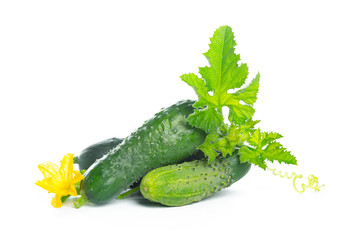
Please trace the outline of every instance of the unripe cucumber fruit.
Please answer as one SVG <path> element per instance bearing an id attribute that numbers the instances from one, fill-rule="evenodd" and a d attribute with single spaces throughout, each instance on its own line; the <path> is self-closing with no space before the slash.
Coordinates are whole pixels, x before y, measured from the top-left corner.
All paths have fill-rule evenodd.
<path id="1" fill-rule="evenodd" d="M 189 125 L 186 121 L 187 117 L 194 111 L 193 105 L 194 101 L 187 100 L 181 101 L 157 113 L 154 117 L 147 121 L 120 144 L 110 151 L 108 155 L 96 161 L 84 174 L 85 177 L 81 185 L 81 194 L 89 201 L 95 203 L 104 203 L 112 199 L 150 171 L 159 167 L 182 162 L 198 151 L 197 147 L 205 141 L 206 133 Z"/>
<path id="2" fill-rule="evenodd" d="M 224 188 L 228 187 L 235 182 L 239 180 L 246 175 L 252 165 L 248 163 L 241 163 L 237 154 L 232 154 L 234 155 L 216 160 L 210 165 L 206 159 L 199 160 L 166 166 L 155 169 L 144 176 L 140 184 L 140 191 L 145 198 L 153 202 L 157 202 L 169 206 L 181 206 L 202 200 L 203 199 L 210 196 Z"/>
<path id="3" fill-rule="evenodd" d="M 95 161 L 96 160 L 102 157 L 108 153 L 108 152 L 119 144 L 125 139 L 121 138 L 117 138 L 113 137 L 115 138 L 110 138 L 97 143 L 93 144 L 81 151 L 81 152 L 78 157 L 74 157 L 74 163 L 78 163 L 80 171 L 81 170 L 87 170 Z"/>

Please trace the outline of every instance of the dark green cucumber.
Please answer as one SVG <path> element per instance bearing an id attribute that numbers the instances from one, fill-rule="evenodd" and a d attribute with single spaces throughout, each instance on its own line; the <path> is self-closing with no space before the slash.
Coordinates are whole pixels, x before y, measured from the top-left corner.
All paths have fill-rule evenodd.
<path id="1" fill-rule="evenodd" d="M 216 192 L 231 185 L 246 175 L 252 165 L 248 163 L 241 163 L 237 154 L 234 155 L 214 161 L 211 165 L 208 164 L 207 159 L 198 160 L 161 167 L 150 172 L 144 176 L 140 184 L 140 191 L 145 198 L 153 202 L 157 202 L 169 206 L 180 206 L 199 201 L 210 196 Z"/>
<path id="2" fill-rule="evenodd" d="M 108 153 L 108 152 L 119 144 L 125 139 L 121 138 L 117 138 L 113 137 L 115 138 L 110 138 L 94 144 L 82 150 L 78 157 L 74 157 L 74 162 L 78 163 L 79 165 L 79 169 L 82 170 L 87 170 L 95 161 L 96 160 L 102 157 Z"/>
<path id="3" fill-rule="evenodd" d="M 159 167 L 176 163 L 182 162 L 199 150 L 195 149 L 205 140 L 206 133 L 189 125 L 186 121 L 187 118 L 194 110 L 192 106 L 195 102 L 187 100 L 188 101 L 181 101 L 157 113 L 154 117 L 147 121 L 138 129 L 129 136 L 119 145 L 110 151 L 108 155 L 95 162 L 84 174 L 85 178 L 82 183 L 82 195 L 89 201 L 95 203 L 104 203 L 112 199 L 150 171 Z"/>

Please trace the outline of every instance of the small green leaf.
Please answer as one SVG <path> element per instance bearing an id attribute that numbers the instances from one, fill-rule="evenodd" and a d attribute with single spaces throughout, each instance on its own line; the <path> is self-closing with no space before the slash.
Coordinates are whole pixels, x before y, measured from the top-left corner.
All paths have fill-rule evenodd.
<path id="1" fill-rule="evenodd" d="M 264 169 L 266 169 L 265 159 L 272 162 L 276 161 L 280 163 L 292 164 L 296 165 L 297 163 L 296 158 L 288 151 L 280 143 L 275 141 L 276 140 L 282 137 L 280 134 L 272 132 L 265 132 L 261 133 L 260 129 L 257 129 L 251 136 L 248 141 L 251 146 L 242 146 L 239 151 L 241 161 L 247 161 L 254 164 L 259 166 Z"/>
<path id="2" fill-rule="evenodd" d="M 280 163 L 284 162 L 282 163 L 297 165 L 297 161 L 295 157 L 291 154 L 291 152 L 286 150 L 280 143 L 276 142 L 271 142 L 271 144 L 270 142 L 264 151 L 263 150 L 262 156 L 272 162 L 275 160 L 279 162 Z"/>
<path id="3" fill-rule="evenodd" d="M 257 150 L 253 148 L 245 146 L 244 146 L 239 149 L 238 153 L 241 162 L 248 162 L 258 166 L 265 170 L 266 170 L 266 166 L 267 167 Z"/>
<path id="4" fill-rule="evenodd" d="M 203 151 L 205 155 L 209 158 L 210 164 L 217 156 L 219 152 L 224 157 L 230 155 L 234 152 L 236 148 L 241 146 L 244 142 L 248 140 L 250 136 L 249 130 L 249 126 L 252 126 L 258 122 L 248 120 L 247 125 L 238 126 L 233 124 L 229 126 L 223 124 L 219 130 L 219 131 L 212 133 L 208 134 L 203 144 L 202 144 L 197 148 Z"/>
<path id="5" fill-rule="evenodd" d="M 221 136 L 219 133 L 215 132 L 207 135 L 204 141 L 198 148 L 199 149 L 203 152 L 208 159 L 209 163 L 210 163 L 217 157 L 218 153 L 216 149 L 215 149 L 216 147 L 214 143 L 214 142 L 218 141 Z"/>
<path id="6" fill-rule="evenodd" d="M 260 129 L 257 129 L 252 135 L 250 139 L 248 140 L 249 144 L 255 147 L 261 147 L 259 148 L 263 147 L 261 145 L 261 134 Z"/>

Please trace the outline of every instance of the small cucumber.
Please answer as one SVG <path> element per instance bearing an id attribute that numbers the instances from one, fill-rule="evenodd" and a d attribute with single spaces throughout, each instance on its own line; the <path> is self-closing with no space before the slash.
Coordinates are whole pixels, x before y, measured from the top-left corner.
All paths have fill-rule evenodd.
<path id="1" fill-rule="evenodd" d="M 93 203 L 104 203 L 112 199 L 128 188 L 134 183 L 142 178 L 145 174 L 154 169 L 163 166 L 182 162 L 197 152 L 197 147 L 205 141 L 206 133 L 189 125 L 186 120 L 189 115 L 194 112 L 193 105 L 195 101 L 181 101 L 159 112 L 151 119 L 147 121 L 137 130 L 129 136 L 120 144 L 109 152 L 109 154 L 98 160 L 85 172 L 81 187 L 81 193 L 84 198 Z"/>
<path id="2" fill-rule="evenodd" d="M 153 202 L 157 202 L 169 206 L 180 206 L 199 201 L 210 196 L 216 192 L 231 185 L 246 175 L 252 165 L 248 163 L 241 163 L 237 154 L 232 154 L 234 155 L 224 158 L 218 159 L 209 166 L 207 159 L 197 160 L 180 164 L 171 165 L 158 168 L 150 172 L 144 176 L 140 184 L 140 191 L 145 198 Z"/>
<path id="3" fill-rule="evenodd" d="M 108 153 L 108 152 L 119 144 L 125 139 L 121 138 L 117 138 L 113 137 L 115 138 L 110 138 L 94 144 L 82 150 L 78 157 L 74 157 L 74 164 L 75 162 L 79 164 L 79 169 L 82 170 L 87 170 L 95 161 L 96 160 L 102 157 Z"/>

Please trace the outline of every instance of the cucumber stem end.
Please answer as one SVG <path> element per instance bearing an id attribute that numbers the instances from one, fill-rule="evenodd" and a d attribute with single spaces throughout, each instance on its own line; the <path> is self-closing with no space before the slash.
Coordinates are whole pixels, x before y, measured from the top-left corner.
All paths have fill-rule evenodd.
<path id="1" fill-rule="evenodd" d="M 87 198 L 83 195 L 82 195 L 74 202 L 74 206 L 77 210 L 78 209 L 86 203 L 88 202 Z"/>
<path id="2" fill-rule="evenodd" d="M 140 187 L 141 186 L 138 186 L 134 188 L 119 195 L 118 198 L 120 200 L 133 193 L 139 191 Z"/>

